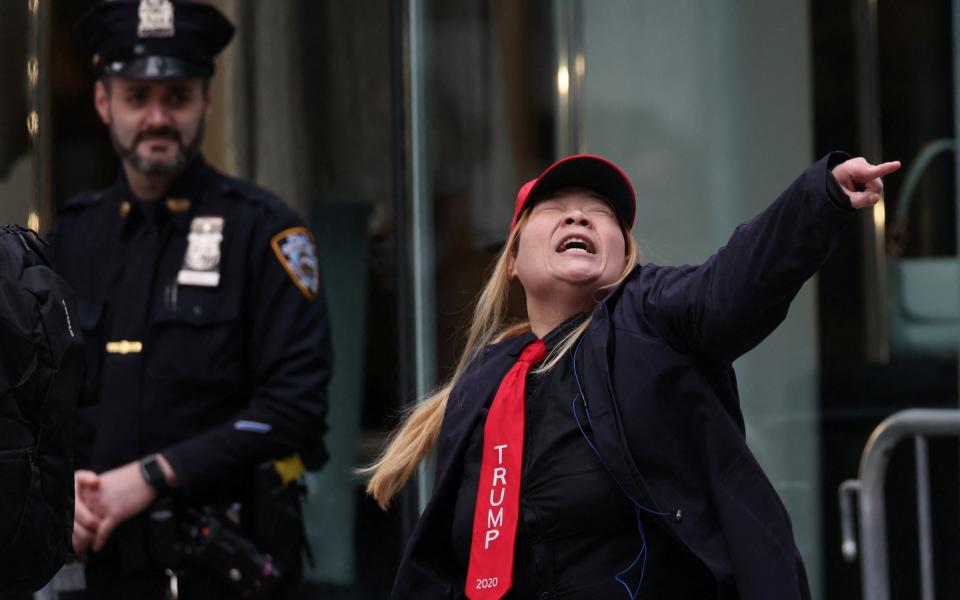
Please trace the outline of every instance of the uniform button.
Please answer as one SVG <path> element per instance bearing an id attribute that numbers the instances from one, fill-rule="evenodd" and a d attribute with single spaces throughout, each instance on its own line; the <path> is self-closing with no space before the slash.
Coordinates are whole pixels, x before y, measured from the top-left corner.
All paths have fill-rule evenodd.
<path id="1" fill-rule="evenodd" d="M 195 305 L 192 310 L 193 314 L 198 317 L 203 315 L 203 308 L 199 305 Z"/>
<path id="2" fill-rule="evenodd" d="M 674 514 L 674 518 L 676 522 L 680 522 L 682 520 L 683 516 L 682 509 L 678 508 Z"/>
<path id="3" fill-rule="evenodd" d="M 540 596 L 542 600 L 548 600 L 551 596 L 552 595 L 548 592 L 542 592 Z"/>

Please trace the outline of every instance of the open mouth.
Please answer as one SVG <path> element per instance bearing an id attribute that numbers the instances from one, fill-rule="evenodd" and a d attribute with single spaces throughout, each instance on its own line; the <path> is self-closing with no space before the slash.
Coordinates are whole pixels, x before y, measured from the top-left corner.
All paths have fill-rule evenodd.
<path id="1" fill-rule="evenodd" d="M 595 254 L 596 250 L 592 242 L 584 237 L 573 235 L 562 239 L 556 250 L 559 254 Z"/>

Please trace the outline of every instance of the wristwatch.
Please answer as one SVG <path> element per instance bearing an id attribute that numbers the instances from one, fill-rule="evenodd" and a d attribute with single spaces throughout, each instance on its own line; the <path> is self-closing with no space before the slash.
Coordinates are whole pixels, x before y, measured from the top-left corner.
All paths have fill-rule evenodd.
<path id="1" fill-rule="evenodd" d="M 152 454 L 140 459 L 139 464 L 141 473 L 144 479 L 150 486 L 154 488 L 158 495 L 163 495 L 170 491 L 170 487 L 167 482 L 157 454 Z"/>

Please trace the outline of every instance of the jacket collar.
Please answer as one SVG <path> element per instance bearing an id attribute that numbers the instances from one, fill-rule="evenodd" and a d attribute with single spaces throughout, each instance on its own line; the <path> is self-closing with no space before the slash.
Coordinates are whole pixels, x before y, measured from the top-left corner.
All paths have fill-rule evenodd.
<path id="1" fill-rule="evenodd" d="M 183 233 L 187 233 L 192 218 L 202 206 L 205 193 L 209 188 L 208 182 L 215 172 L 199 154 L 190 159 L 185 169 L 169 188 L 163 199 L 157 201 L 155 206 L 145 210 L 144 204 L 130 191 L 123 168 L 119 169 L 117 180 L 112 188 L 108 190 L 117 214 L 117 234 L 121 235 L 131 226 L 143 218 L 169 219 L 177 230 Z"/>
<path id="2" fill-rule="evenodd" d="M 586 333 L 583 346 L 581 379 L 584 397 L 589 413 L 589 434 L 607 471 L 634 502 L 659 511 L 642 476 L 629 451 L 610 374 L 609 356 L 608 352 L 612 328 L 611 311 L 623 288 L 623 283 L 598 305 L 593 314 L 593 319 Z M 627 277 L 634 278 L 637 269 Z M 643 399 L 632 399 L 632 401 L 643 401 Z"/>

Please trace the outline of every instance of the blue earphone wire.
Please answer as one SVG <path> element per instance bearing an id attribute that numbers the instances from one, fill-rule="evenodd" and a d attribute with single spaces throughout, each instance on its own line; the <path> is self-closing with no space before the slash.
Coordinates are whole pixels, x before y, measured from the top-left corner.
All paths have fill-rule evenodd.
<path id="1" fill-rule="evenodd" d="M 641 540 L 641 549 L 630 565 L 615 575 L 614 579 L 625 588 L 631 600 L 636 600 L 644 581 L 649 551 L 641 518 L 641 510 L 656 516 L 670 516 L 671 512 L 660 512 L 644 506 L 633 497 L 624 487 L 617 478 L 613 477 L 614 481 L 634 506 L 637 519 L 637 525 Z M 572 405 L 572 413 L 582 435 L 588 445 L 603 465 L 609 470 L 605 461 L 583 428 L 576 410 L 576 403 L 578 398 L 582 400 L 588 423 L 592 428 L 592 422 L 589 409 L 583 392 L 576 365 L 577 357 L 585 336 L 582 336 L 574 349 L 572 358 L 573 368 L 573 373 L 578 390 L 578 394 L 574 397 Z M 640 577 L 635 591 L 631 589 L 629 584 L 621 578 L 632 569 L 642 557 Z"/>

